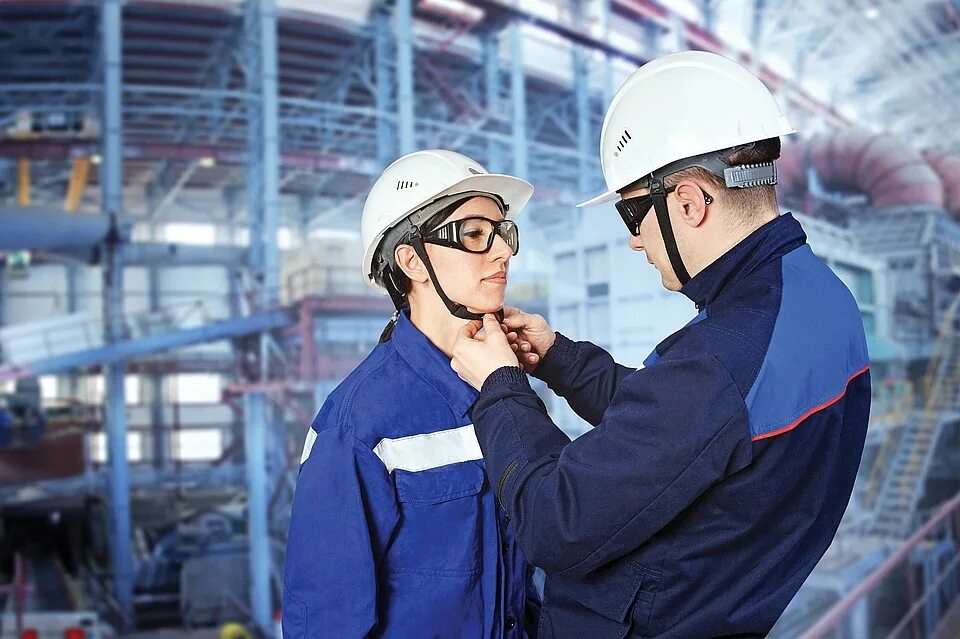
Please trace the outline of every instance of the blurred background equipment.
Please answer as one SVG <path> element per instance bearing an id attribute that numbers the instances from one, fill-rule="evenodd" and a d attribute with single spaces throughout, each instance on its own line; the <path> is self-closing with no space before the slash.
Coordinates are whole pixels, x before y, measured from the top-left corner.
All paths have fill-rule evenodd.
<path id="1" fill-rule="evenodd" d="M 522 250 L 511 262 L 508 301 L 545 316 L 557 330 L 607 346 L 620 362 L 640 364 L 652 348 L 695 314 L 688 299 L 663 291 L 657 274 L 631 251 L 614 208 L 582 212 L 574 204 L 602 188 L 598 146 L 604 111 L 617 86 L 640 64 L 663 53 L 693 48 L 721 53 L 745 64 L 768 85 L 797 129 L 779 161 L 781 206 L 801 219 L 813 250 L 840 275 L 860 304 L 871 356 L 874 402 L 861 475 L 837 540 L 778 624 L 773 637 L 950 638 L 960 636 L 960 106 L 960 8 L 953 0 L 813 0 L 801 3 L 736 0 L 7 0 L 0 3 L 0 403 L 0 639 L 57 637 L 280 637 L 277 623 L 287 522 L 305 430 L 328 393 L 373 348 L 393 306 L 366 286 L 361 275 L 360 210 L 373 178 L 397 156 L 420 148 L 445 147 L 532 182 L 538 189 L 522 220 Z M 543 394 L 554 419 L 574 438 L 587 427 L 570 410 Z"/>

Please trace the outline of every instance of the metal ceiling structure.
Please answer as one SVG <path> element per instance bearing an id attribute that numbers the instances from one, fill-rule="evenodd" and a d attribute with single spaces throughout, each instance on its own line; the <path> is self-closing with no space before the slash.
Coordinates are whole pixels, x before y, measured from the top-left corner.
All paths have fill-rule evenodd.
<path id="1" fill-rule="evenodd" d="M 557 0 L 552 2 L 423 0 L 417 2 L 369 3 L 364 21 L 344 19 L 306 2 L 281 3 L 278 29 L 280 188 L 297 205 L 284 207 L 287 224 L 336 224 L 359 203 L 374 173 L 408 147 L 442 146 L 461 150 L 496 169 L 524 175 L 538 184 L 538 211 L 548 218 L 600 184 L 596 150 L 604 104 L 623 70 L 676 47 L 710 49 L 735 57 L 756 69 L 800 124 L 844 126 L 852 120 L 901 134 L 920 147 L 936 145 L 952 153 L 960 144 L 955 126 L 960 75 L 949 64 L 960 52 L 958 5 L 955 1 L 782 3 L 726 0 L 658 3 L 651 0 Z M 235 1 L 183 3 L 130 1 L 123 4 L 123 109 L 125 210 L 148 222 L 177 218 L 228 221 L 243 211 L 235 194 L 244 187 L 249 156 L 246 148 L 248 95 L 244 78 L 242 5 Z M 91 157 L 90 185 L 99 183 L 102 69 L 98 3 L 7 1 L 0 4 L 0 195 L 14 197 L 18 158 L 32 159 L 34 201 L 49 203 L 63 198 L 75 158 Z M 556 39 L 560 76 L 539 70 L 524 50 L 535 39 Z M 713 33 L 731 11 L 747 22 L 745 49 L 737 49 Z M 84 191 L 83 207 L 99 209 L 96 188 Z M 408 20 L 397 9 L 410 5 Z"/>

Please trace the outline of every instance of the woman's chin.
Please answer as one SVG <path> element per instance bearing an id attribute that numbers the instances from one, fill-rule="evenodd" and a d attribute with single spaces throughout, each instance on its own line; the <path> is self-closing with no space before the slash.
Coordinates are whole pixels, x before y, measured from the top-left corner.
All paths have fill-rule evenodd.
<path id="1" fill-rule="evenodd" d="M 503 309 L 503 299 L 500 299 L 494 302 L 489 301 L 485 301 L 482 305 L 474 306 L 467 305 L 467 309 L 471 312 L 477 314 L 482 314 L 495 313 Z"/>

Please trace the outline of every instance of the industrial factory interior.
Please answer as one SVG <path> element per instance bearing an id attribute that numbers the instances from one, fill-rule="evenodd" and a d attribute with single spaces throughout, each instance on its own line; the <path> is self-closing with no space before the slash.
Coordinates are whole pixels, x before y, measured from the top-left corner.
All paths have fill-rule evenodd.
<path id="1" fill-rule="evenodd" d="M 560 334 L 604 347 L 619 363 L 637 369 L 659 343 L 698 315 L 692 300 L 664 289 L 658 272 L 633 250 L 613 203 L 581 209 L 576 205 L 606 188 L 599 150 L 605 111 L 625 79 L 645 63 L 672 52 L 709 51 L 738 62 L 762 81 L 798 133 L 783 137 L 775 187 L 780 211 L 797 219 L 812 250 L 848 288 L 859 306 L 870 364 L 871 409 L 859 472 L 835 539 L 773 627 L 772 639 L 958 639 L 960 632 L 960 8 L 958 0 L 17 0 L 0 3 L 0 639 L 213 639 L 280 638 L 291 509 L 310 425 L 328 397 L 377 345 L 395 309 L 391 298 L 365 281 L 361 215 L 376 178 L 397 158 L 422 149 L 456 150 L 495 172 L 528 180 L 536 190 L 517 223 L 523 237 L 511 263 L 505 303 L 542 316 Z M 574 441 L 591 427 L 544 383 L 530 379 L 552 420 Z M 317 531 L 317 545 L 341 544 Z"/>

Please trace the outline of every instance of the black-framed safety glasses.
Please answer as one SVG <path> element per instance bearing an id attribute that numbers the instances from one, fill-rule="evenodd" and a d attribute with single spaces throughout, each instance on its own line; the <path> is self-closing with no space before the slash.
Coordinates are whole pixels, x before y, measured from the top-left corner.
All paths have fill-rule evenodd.
<path id="1" fill-rule="evenodd" d="M 644 195 L 628 198 L 620 199 L 615 205 L 621 218 L 632 235 L 636 236 L 640 236 L 640 225 L 647 214 L 651 209 L 653 205 L 653 193 L 649 193 Z M 713 198 L 707 192 L 703 191 L 705 204 L 713 204 Z M 664 197 L 676 190 L 676 185 L 663 190 Z"/>
<path id="2" fill-rule="evenodd" d="M 470 217 L 452 221 L 444 224 L 423 236 L 424 242 L 472 253 L 486 253 L 491 249 L 496 237 L 500 236 L 512 251 L 513 255 L 517 254 L 519 247 L 518 227 L 513 220 L 505 220 L 497 221 L 482 217 Z"/>

